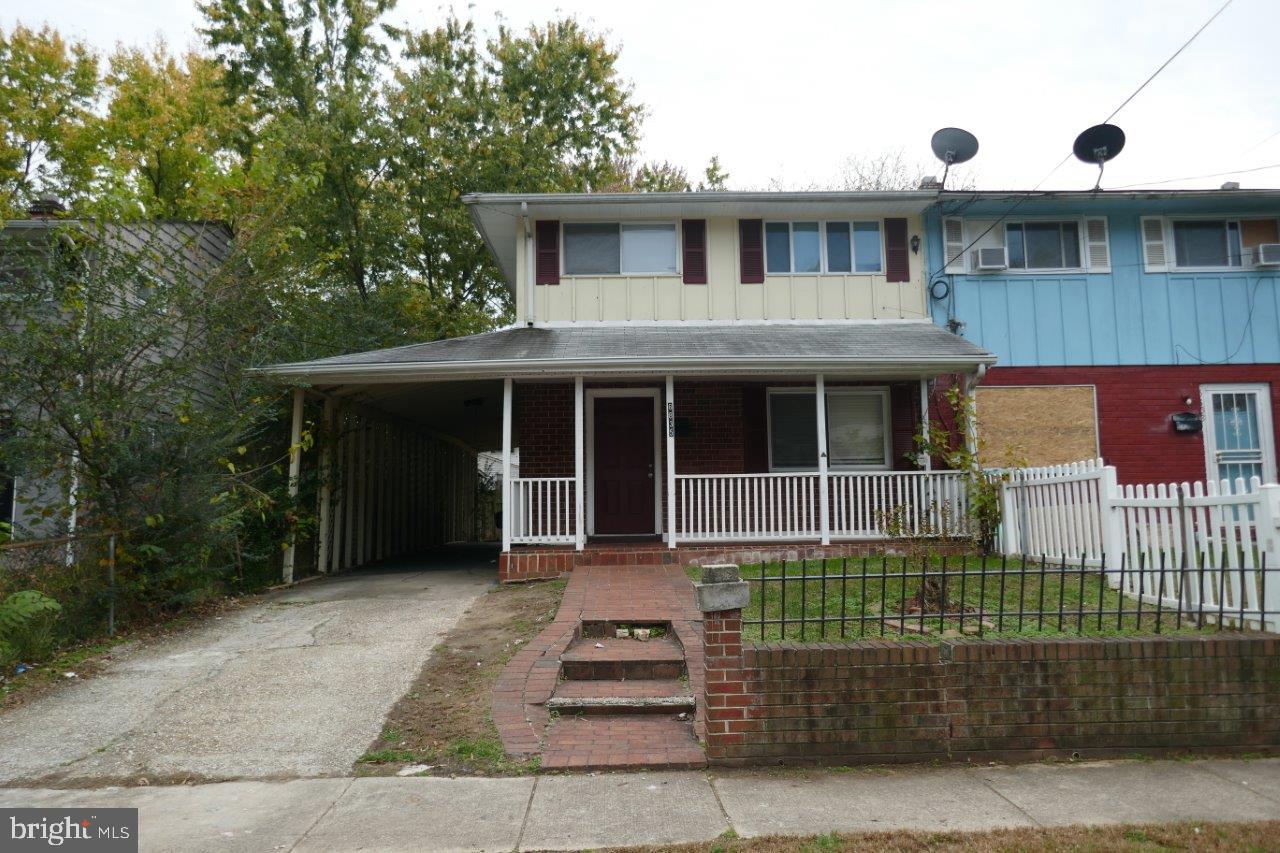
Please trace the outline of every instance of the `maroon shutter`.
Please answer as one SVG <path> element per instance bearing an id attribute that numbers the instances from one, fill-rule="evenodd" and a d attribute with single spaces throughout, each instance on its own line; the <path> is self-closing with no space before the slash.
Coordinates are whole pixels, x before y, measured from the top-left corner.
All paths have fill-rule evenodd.
<path id="1" fill-rule="evenodd" d="M 886 281 L 891 282 L 906 282 L 910 281 L 907 219 L 902 218 L 884 219 L 886 260 Z"/>
<path id="2" fill-rule="evenodd" d="M 682 220 L 683 264 L 683 283 L 688 284 L 707 284 L 706 219 Z"/>
<path id="3" fill-rule="evenodd" d="M 554 220 L 541 220 L 536 222 L 535 231 L 536 242 L 535 283 L 539 285 L 545 284 L 556 285 L 560 284 L 559 222 Z"/>
<path id="4" fill-rule="evenodd" d="M 763 221 L 759 219 L 745 220 L 739 220 L 740 242 L 740 281 L 744 284 L 764 283 Z"/>

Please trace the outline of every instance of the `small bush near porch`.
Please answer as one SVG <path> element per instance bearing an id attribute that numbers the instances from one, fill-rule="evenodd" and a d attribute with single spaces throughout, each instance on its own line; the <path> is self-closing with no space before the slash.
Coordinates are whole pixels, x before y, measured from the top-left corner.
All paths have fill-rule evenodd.
<path id="1" fill-rule="evenodd" d="M 1169 634 L 1258 627 L 1265 614 L 1239 590 L 1252 588 L 1234 571 L 1187 571 L 1153 568 L 1139 572 L 1112 570 L 1072 562 L 984 556 L 908 557 L 886 556 L 743 565 L 740 572 L 750 589 L 750 602 L 742 615 L 744 639 L 766 641 L 792 640 L 805 641 L 878 638 L 939 640 L 964 637 L 1063 636 L 1110 636 L 1146 633 Z M 1280 583 L 1268 567 L 1258 584 Z M 1141 595 L 1121 594 L 1116 585 L 1139 589 Z"/>

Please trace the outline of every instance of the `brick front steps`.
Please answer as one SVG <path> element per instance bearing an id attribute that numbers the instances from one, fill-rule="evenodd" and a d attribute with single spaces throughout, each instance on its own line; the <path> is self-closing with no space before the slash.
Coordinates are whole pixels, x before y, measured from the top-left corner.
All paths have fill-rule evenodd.
<path id="1" fill-rule="evenodd" d="M 706 766 L 705 755 L 698 738 L 702 731 L 697 697 L 702 691 L 703 649 L 692 585 L 680 566 L 582 566 L 572 573 L 555 621 L 511 660 L 493 691 L 493 717 L 507 751 L 517 757 L 541 757 L 541 767 L 550 770 L 614 770 L 652 768 L 696 768 Z M 647 627 L 655 634 L 645 641 L 615 636 L 618 627 Z"/>
<path id="2" fill-rule="evenodd" d="M 646 626 L 660 630 L 662 635 L 646 640 L 605 635 L 616 628 L 617 623 L 607 620 L 583 622 L 573 643 L 560 656 L 562 679 L 545 706 L 560 715 L 549 728 L 541 765 L 548 769 L 585 769 L 589 770 L 704 767 L 706 758 L 694 736 L 693 721 L 696 702 L 687 684 L 685 653 L 669 625 L 650 622 Z"/>

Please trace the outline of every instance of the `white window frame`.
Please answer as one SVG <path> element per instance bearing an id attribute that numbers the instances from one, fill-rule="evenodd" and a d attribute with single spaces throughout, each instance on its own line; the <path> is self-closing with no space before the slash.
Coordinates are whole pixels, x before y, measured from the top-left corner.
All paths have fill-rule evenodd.
<path id="1" fill-rule="evenodd" d="M 876 465 L 828 465 L 829 471 L 877 471 L 892 470 L 892 420 L 890 387 L 886 386 L 827 386 L 825 390 L 828 399 L 834 396 L 881 396 L 882 403 L 884 447 L 883 452 L 884 463 Z M 771 398 L 776 395 L 816 395 L 816 386 L 782 386 L 766 388 L 766 435 L 769 471 L 776 473 L 817 473 L 817 468 L 778 467 L 774 465 L 772 438 L 773 428 Z M 830 406 L 823 406 L 828 415 L 828 448 L 819 448 L 819 452 L 829 452 L 830 420 Z"/>
<path id="2" fill-rule="evenodd" d="M 1025 224 L 1052 224 L 1075 223 L 1077 230 L 1078 256 L 1081 262 L 1080 266 L 1068 267 L 1057 267 L 1015 268 L 1010 265 L 1003 273 L 1019 275 L 1041 275 L 1047 273 L 1081 273 L 1090 271 L 1087 264 L 1087 217 L 1079 216 L 1029 218 L 1025 219 L 1007 220 L 1003 223 L 1002 244 L 1008 253 L 1008 230 L 1010 225 L 1023 226 L 1024 251 L 1025 260 Z M 1110 241 L 1110 232 L 1108 228 L 1108 244 Z"/>
<path id="3" fill-rule="evenodd" d="M 562 221 L 559 230 L 559 238 L 558 253 L 561 278 L 580 279 L 669 278 L 683 277 L 683 231 L 679 220 L 659 220 L 576 220 Z M 627 272 L 609 273 L 569 273 L 564 270 L 567 256 L 565 246 L 566 225 L 618 225 L 620 230 L 619 250 L 621 255 L 621 228 L 625 225 L 670 225 L 674 227 L 676 244 L 675 253 L 675 272 Z"/>
<path id="4" fill-rule="evenodd" d="M 1230 215 L 1208 213 L 1203 215 L 1191 214 L 1167 215 L 1161 216 L 1165 245 L 1167 272 L 1230 272 L 1239 273 L 1255 269 L 1254 252 L 1246 248 L 1243 243 L 1243 230 L 1242 219 L 1264 219 L 1269 217 Z M 1177 244 L 1174 223 L 1190 221 L 1221 221 L 1225 223 L 1235 223 L 1241 240 L 1241 265 L 1186 266 L 1177 264 Z"/>
<path id="5" fill-rule="evenodd" d="M 850 218 L 844 219 L 822 219 L 764 220 L 762 227 L 763 257 L 765 276 L 829 276 L 840 277 L 885 275 L 886 260 L 885 231 L 883 219 Z M 815 222 L 819 225 L 820 270 L 815 272 L 799 272 L 794 269 L 795 252 L 794 243 L 794 225 L 798 222 L 806 223 Z M 857 271 L 857 259 L 853 236 L 853 225 L 872 223 L 876 225 L 880 242 L 880 269 L 875 271 Z M 847 223 L 850 228 L 850 249 L 851 271 L 829 271 L 827 244 L 827 228 L 829 223 Z M 769 271 L 768 252 L 768 225 L 784 225 L 788 226 L 789 246 L 789 272 L 773 272 Z"/>

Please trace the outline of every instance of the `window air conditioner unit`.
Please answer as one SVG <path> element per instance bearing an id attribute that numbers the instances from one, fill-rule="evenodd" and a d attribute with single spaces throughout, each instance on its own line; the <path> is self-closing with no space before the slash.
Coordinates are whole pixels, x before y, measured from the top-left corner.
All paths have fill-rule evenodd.
<path id="1" fill-rule="evenodd" d="M 978 248 L 971 254 L 971 266 L 977 271 L 995 271 L 1006 270 L 1008 266 L 1007 248 L 1003 247 Z"/>
<path id="2" fill-rule="evenodd" d="M 1280 243 L 1264 243 L 1257 246 L 1255 252 L 1255 266 L 1275 266 L 1280 265 Z"/>

